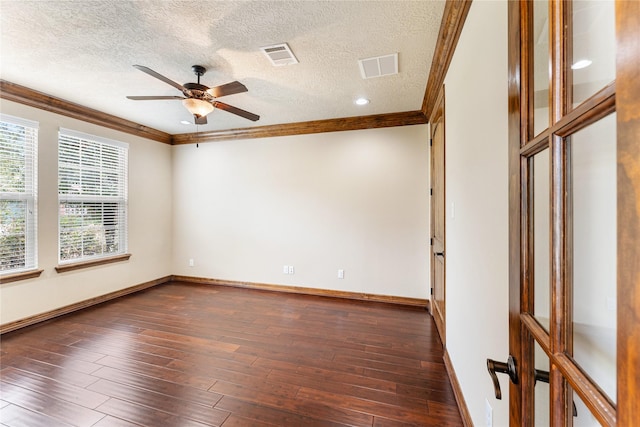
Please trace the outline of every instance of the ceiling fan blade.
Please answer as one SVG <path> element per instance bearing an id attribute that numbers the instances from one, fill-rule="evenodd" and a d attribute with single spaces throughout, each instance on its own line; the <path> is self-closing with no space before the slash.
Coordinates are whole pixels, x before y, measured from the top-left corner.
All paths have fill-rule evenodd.
<path id="1" fill-rule="evenodd" d="M 195 115 L 194 116 L 194 124 L 198 125 L 202 125 L 207 124 L 207 117 L 205 116 L 199 117 Z"/>
<path id="2" fill-rule="evenodd" d="M 238 93 L 246 92 L 249 90 L 243 84 L 237 81 L 235 81 L 226 84 L 210 88 L 206 91 L 215 98 Z"/>
<path id="3" fill-rule="evenodd" d="M 242 117 L 252 121 L 256 121 L 259 120 L 260 116 L 241 109 L 218 101 L 214 101 L 213 103 L 215 107 L 220 109 Z"/>
<path id="4" fill-rule="evenodd" d="M 181 91 L 183 91 L 186 89 L 181 85 L 173 81 L 162 75 L 147 67 L 139 65 L 133 65 L 133 67 L 137 68 L 137 69 L 150 75 L 176 88 Z"/>
<path id="5" fill-rule="evenodd" d="M 181 99 L 185 99 L 184 97 L 178 96 L 127 96 L 128 99 L 135 100 L 164 100 Z"/>

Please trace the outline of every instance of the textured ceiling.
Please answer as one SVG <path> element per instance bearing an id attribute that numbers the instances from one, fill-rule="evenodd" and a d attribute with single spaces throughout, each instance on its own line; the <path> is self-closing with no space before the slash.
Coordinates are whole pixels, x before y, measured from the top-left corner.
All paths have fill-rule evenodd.
<path id="1" fill-rule="evenodd" d="M 444 1 L 109 1 L 26 1 L 0 0 L 0 77 L 8 81 L 172 134 L 237 128 L 420 110 L 444 7 Z M 250 91 L 221 98 L 225 102 L 261 116 L 260 121 L 252 122 L 218 109 L 208 116 L 208 124 L 197 127 L 179 122 L 192 119 L 179 101 L 134 101 L 126 99 L 126 95 L 181 95 L 178 90 L 133 68 L 133 64 L 144 65 L 181 84 L 196 81 L 190 65 L 199 64 L 209 69 L 200 82 L 213 87 L 238 79 Z M 399 74 L 366 80 L 361 78 L 357 60 L 396 52 L 399 59 Z M 287 41 L 300 63 L 275 68 L 258 48 Z M 353 101 L 362 95 L 372 101 L 364 107 L 355 106 Z"/>

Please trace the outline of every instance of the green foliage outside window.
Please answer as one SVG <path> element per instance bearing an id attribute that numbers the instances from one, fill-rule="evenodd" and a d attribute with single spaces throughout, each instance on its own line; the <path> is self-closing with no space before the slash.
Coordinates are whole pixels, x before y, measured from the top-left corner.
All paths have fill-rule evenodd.
<path id="1" fill-rule="evenodd" d="M 68 202 L 60 204 L 60 260 L 66 260 L 110 254 L 119 252 L 119 238 L 117 226 L 119 208 L 117 203 L 105 203 Z"/>
<path id="2" fill-rule="evenodd" d="M 34 182 L 35 177 L 33 169 L 35 156 L 33 152 L 35 141 L 37 137 L 37 130 L 30 127 L 2 120 L 0 124 L 0 271 L 18 270 L 28 267 L 28 258 L 34 258 L 27 255 L 28 245 L 34 245 L 28 239 L 28 220 L 34 221 Z"/>
<path id="3" fill-rule="evenodd" d="M 7 200 L 0 200 L 0 251 L 0 271 L 17 269 L 25 267 L 26 251 L 26 202 Z"/>

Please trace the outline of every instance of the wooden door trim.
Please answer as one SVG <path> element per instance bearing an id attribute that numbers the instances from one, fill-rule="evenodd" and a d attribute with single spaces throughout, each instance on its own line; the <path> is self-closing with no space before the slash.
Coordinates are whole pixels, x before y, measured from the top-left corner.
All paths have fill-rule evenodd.
<path id="1" fill-rule="evenodd" d="M 445 6 L 441 22 L 438 36 L 429 74 L 426 88 L 421 110 L 426 117 L 431 117 L 434 109 L 438 102 L 437 97 L 446 75 L 467 16 L 473 0 L 447 0 Z"/>
<path id="2" fill-rule="evenodd" d="M 440 319 L 436 311 L 440 310 L 436 303 L 435 280 L 436 256 L 434 253 L 435 237 L 435 215 L 433 199 L 430 199 L 430 236 L 432 236 L 430 250 L 430 276 L 432 281 L 431 286 L 433 301 L 431 301 L 431 311 L 432 315 L 435 313 L 434 319 L 444 347 L 446 344 L 446 213 L 446 176 L 446 164 L 445 145 L 446 147 L 445 120 L 444 112 L 445 106 L 445 86 L 443 84 L 438 92 L 433 110 L 429 120 L 430 126 L 430 188 L 433 189 L 434 181 L 434 176 L 433 139 L 435 135 L 435 128 L 433 124 L 439 121 L 443 128 L 442 133 L 442 148 L 441 146 L 443 160 L 442 169 L 443 176 L 441 181 L 442 193 L 442 209 L 444 210 L 442 221 L 442 247 L 437 249 L 444 253 L 442 269 L 443 303 L 445 311 L 445 315 Z"/>
<path id="3" fill-rule="evenodd" d="M 575 363 L 571 358 L 564 353 L 557 353 L 553 355 L 554 363 L 558 367 L 558 372 L 564 374 L 573 389 L 579 388 L 585 391 L 583 401 L 586 405 L 594 410 L 596 418 L 607 425 L 616 425 L 616 408 L 610 401 L 599 398 L 604 392 L 590 382 L 589 378 Z M 571 418 L 572 414 L 568 411 L 567 416 Z M 565 426 L 564 418 L 560 418 Z M 564 411 L 558 411 L 564 415 Z"/>
<path id="4" fill-rule="evenodd" d="M 521 198 L 521 143 L 523 130 L 521 124 L 523 120 L 522 115 L 529 112 L 521 107 L 522 88 L 521 81 L 522 50 L 521 41 L 521 5 L 519 1 L 509 1 L 508 6 L 508 149 L 509 173 L 509 326 L 509 351 L 518 361 L 527 360 L 523 357 L 523 334 L 525 330 L 520 318 L 522 289 L 521 264 L 521 232 L 523 225 Z M 532 419 L 523 415 L 528 414 L 529 409 L 525 406 L 526 402 L 520 386 L 509 381 L 509 418 L 511 426 L 521 426 L 523 419 Z M 524 366 L 520 365 L 517 369 L 522 370 Z"/>
<path id="5" fill-rule="evenodd" d="M 618 45 L 616 65 L 617 97 L 617 202 L 618 206 L 617 221 L 617 251 L 618 255 L 617 276 L 618 285 L 617 296 L 618 317 L 617 348 L 618 383 L 617 388 L 617 419 L 620 426 L 633 425 L 640 416 L 638 402 L 640 402 L 640 367 L 637 362 L 640 351 L 640 261 L 640 171 L 640 144 L 637 139 L 640 134 L 640 80 L 637 75 L 640 64 L 640 1 L 618 1 L 616 5 L 616 40 Z"/>
<path id="6" fill-rule="evenodd" d="M 438 93 L 433 109 L 431 116 L 429 118 L 429 123 L 432 123 L 437 120 L 442 116 L 444 121 L 444 84 L 439 88 Z"/>

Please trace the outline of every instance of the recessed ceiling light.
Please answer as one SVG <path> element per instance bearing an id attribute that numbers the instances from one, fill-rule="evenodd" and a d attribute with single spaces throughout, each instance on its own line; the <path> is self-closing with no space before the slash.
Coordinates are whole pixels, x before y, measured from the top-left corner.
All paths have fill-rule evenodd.
<path id="1" fill-rule="evenodd" d="M 592 64 L 592 61 L 588 59 L 582 59 L 577 61 L 570 67 L 574 70 L 582 69 L 587 67 Z"/>
<path id="2" fill-rule="evenodd" d="M 359 98 L 354 101 L 356 105 L 357 105 L 361 106 L 366 105 L 370 103 L 370 100 L 365 98 L 361 98 L 363 97 Z"/>
<path id="3" fill-rule="evenodd" d="M 180 123 L 185 125 L 189 125 L 192 123 L 186 120 L 182 120 L 181 122 L 180 120 Z"/>

